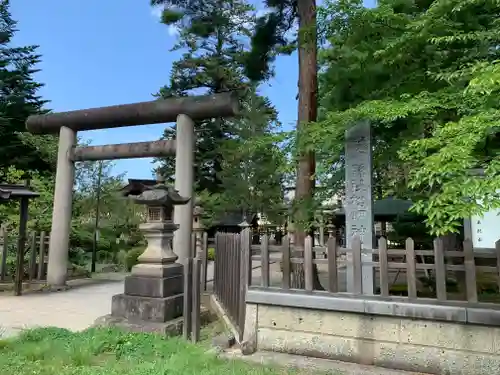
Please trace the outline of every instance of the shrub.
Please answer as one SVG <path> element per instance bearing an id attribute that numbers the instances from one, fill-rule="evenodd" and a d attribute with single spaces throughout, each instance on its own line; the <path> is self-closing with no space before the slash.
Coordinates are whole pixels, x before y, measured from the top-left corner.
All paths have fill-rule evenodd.
<path id="1" fill-rule="evenodd" d="M 71 264 L 68 268 L 68 276 L 71 278 L 88 278 L 91 276 L 89 270 L 82 266 L 77 264 Z"/>
<path id="2" fill-rule="evenodd" d="M 213 261 L 215 260 L 215 248 L 208 248 L 207 254 L 207 258 L 208 260 Z"/>
<path id="3" fill-rule="evenodd" d="M 138 257 L 144 252 L 145 248 L 143 247 L 136 247 L 131 249 L 127 252 L 127 253 L 125 257 L 125 264 L 127 271 L 130 271 L 134 265 L 138 264 Z"/>

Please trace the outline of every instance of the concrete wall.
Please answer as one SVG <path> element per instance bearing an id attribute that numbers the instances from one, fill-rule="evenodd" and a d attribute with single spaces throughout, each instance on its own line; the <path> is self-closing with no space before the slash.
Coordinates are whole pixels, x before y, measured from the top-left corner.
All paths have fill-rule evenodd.
<path id="1" fill-rule="evenodd" d="M 500 373 L 500 327 L 496 327 L 447 321 L 435 321 L 427 319 L 340 311 L 283 306 L 247 302 L 244 341 L 242 347 L 248 351 L 255 350 L 265 350 L 327 358 L 397 369 L 438 374 L 490 375 Z"/>

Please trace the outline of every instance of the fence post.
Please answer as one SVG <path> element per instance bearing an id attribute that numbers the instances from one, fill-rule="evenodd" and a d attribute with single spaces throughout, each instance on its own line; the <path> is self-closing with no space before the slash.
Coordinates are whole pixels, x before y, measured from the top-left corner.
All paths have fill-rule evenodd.
<path id="1" fill-rule="evenodd" d="M 19 297 L 22 293 L 22 285 L 24 273 L 24 259 L 26 244 L 26 233 L 28 217 L 28 198 L 22 198 L 20 204 L 20 219 L 18 240 L 17 245 L 16 269 L 15 282 L 14 294 Z"/>
<path id="2" fill-rule="evenodd" d="M 464 263 L 466 282 L 466 286 L 467 300 L 470 302 L 477 302 L 478 300 L 477 294 L 476 275 L 475 260 L 473 250 L 473 245 L 471 239 L 467 239 L 463 242 L 464 256 Z"/>
<path id="3" fill-rule="evenodd" d="M 8 233 L 6 229 L 2 226 L 0 229 L 0 237 L 1 235 L 3 241 L 2 246 L 2 257 L 1 261 L 0 278 L 1 281 L 5 281 L 7 264 L 8 248 Z"/>
<path id="4" fill-rule="evenodd" d="M 183 335 L 184 339 L 189 340 L 191 336 L 192 320 L 192 301 L 193 297 L 192 294 L 193 290 L 192 285 L 192 279 L 193 259 L 189 256 L 184 263 L 184 288 L 183 311 Z"/>
<path id="5" fill-rule="evenodd" d="M 290 277 L 291 273 L 290 260 L 290 251 L 291 241 L 290 236 L 286 235 L 283 241 L 282 248 L 282 289 L 290 289 Z"/>
<path id="6" fill-rule="evenodd" d="M 217 292 L 218 284 L 219 271 L 218 269 L 220 261 L 218 258 L 220 255 L 220 246 L 221 248 L 220 240 L 220 236 L 218 232 L 216 232 L 214 237 L 215 257 L 213 267 L 213 291 L 216 296 L 218 296 L 218 290 Z"/>
<path id="7" fill-rule="evenodd" d="M 45 239 L 46 241 L 45 231 L 40 232 L 39 253 L 39 257 L 38 272 L 37 276 L 38 280 L 43 280 L 44 276 L 45 252 Z"/>
<path id="8" fill-rule="evenodd" d="M 304 243 L 304 257 L 303 259 L 304 263 L 304 267 L 305 289 L 307 291 L 312 291 L 314 286 L 313 283 L 313 242 L 311 236 L 306 236 Z"/>
<path id="9" fill-rule="evenodd" d="M 495 244 L 496 253 L 497 261 L 497 282 L 499 290 L 500 290 L 500 238 Z"/>
<path id="10" fill-rule="evenodd" d="M 191 240 L 190 253 L 190 257 L 195 258 L 197 255 L 197 233 L 193 231 L 191 234 Z"/>
<path id="11" fill-rule="evenodd" d="M 443 242 L 441 238 L 436 238 L 434 241 L 434 256 L 436 287 L 436 294 L 438 300 L 443 301 L 447 299 L 446 286 L 446 272 L 444 260 L 444 255 Z"/>
<path id="12" fill-rule="evenodd" d="M 245 321 L 246 301 L 246 291 L 251 282 L 252 273 L 251 228 L 245 219 L 245 221 L 239 225 L 242 229 L 240 237 L 241 245 L 240 270 L 239 301 L 239 318 L 240 336 L 239 341 L 243 340 L 243 329 Z"/>
<path id="13" fill-rule="evenodd" d="M 329 279 L 328 288 L 329 292 L 334 293 L 338 293 L 338 284 L 337 261 L 337 243 L 336 238 L 330 234 L 327 243 L 327 251 L 328 273 Z"/>
<path id="14" fill-rule="evenodd" d="M 380 269 L 379 267 L 380 277 L 380 294 L 385 297 L 389 296 L 389 275 L 387 247 L 387 242 L 386 238 L 382 237 L 378 241 L 379 257 L 379 261 Z"/>
<path id="15" fill-rule="evenodd" d="M 416 275 L 416 269 L 415 256 L 414 241 L 410 238 L 408 238 L 405 243 L 406 251 L 407 275 L 407 289 L 409 298 L 417 298 Z"/>
<path id="16" fill-rule="evenodd" d="M 201 263 L 202 261 L 201 270 L 201 275 L 202 289 L 204 292 L 207 291 L 207 276 L 208 254 L 208 233 L 204 232 L 200 234 L 202 235 L 201 242 Z"/>
<path id="17" fill-rule="evenodd" d="M 201 282 L 200 278 L 201 274 L 201 259 L 197 256 L 193 261 L 193 270 L 192 274 L 193 278 L 192 285 L 193 290 L 192 295 L 192 318 L 191 338 L 192 342 L 197 343 L 200 339 L 200 329 L 201 321 L 200 323 L 201 301 L 200 295 L 201 289 Z"/>
<path id="18" fill-rule="evenodd" d="M 29 268 L 29 282 L 33 281 L 35 278 L 36 270 L 37 248 L 36 244 L 37 236 L 36 231 L 33 231 L 31 235 L 30 253 Z"/>
<path id="19" fill-rule="evenodd" d="M 262 238 L 261 246 L 261 269 L 262 271 L 261 286 L 265 287 L 269 287 L 269 245 L 268 247 L 269 242 L 268 239 L 269 239 L 267 234 L 264 234 Z"/>

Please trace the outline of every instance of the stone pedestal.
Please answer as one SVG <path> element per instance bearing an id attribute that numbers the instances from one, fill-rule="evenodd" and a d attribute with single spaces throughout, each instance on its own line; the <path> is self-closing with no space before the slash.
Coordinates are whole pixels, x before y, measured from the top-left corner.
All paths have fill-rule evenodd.
<path id="1" fill-rule="evenodd" d="M 140 263 L 132 268 L 132 275 L 125 278 L 124 293 L 112 297 L 112 303 L 111 314 L 98 320 L 98 324 L 113 325 L 133 331 L 152 332 L 164 334 L 180 334 L 182 329 L 183 301 L 183 265 L 175 263 L 176 257 L 172 250 L 171 243 L 174 230 L 178 227 L 171 221 L 165 222 L 150 222 L 139 225 L 148 242 L 148 247 L 138 259 Z"/>

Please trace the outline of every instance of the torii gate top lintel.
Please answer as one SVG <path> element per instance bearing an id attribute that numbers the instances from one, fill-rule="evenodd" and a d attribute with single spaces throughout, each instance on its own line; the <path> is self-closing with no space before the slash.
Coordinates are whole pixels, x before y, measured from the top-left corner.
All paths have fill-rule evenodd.
<path id="1" fill-rule="evenodd" d="M 239 111 L 239 102 L 235 91 L 215 94 L 208 95 L 163 99 L 137 103 L 111 106 L 31 116 L 26 120 L 26 129 L 33 134 L 49 134 L 58 133 L 60 128 L 64 126 L 76 131 L 92 130 L 161 123 L 174 122 L 179 114 L 188 115 L 193 121 L 217 117 L 231 117 L 237 115 Z"/>

